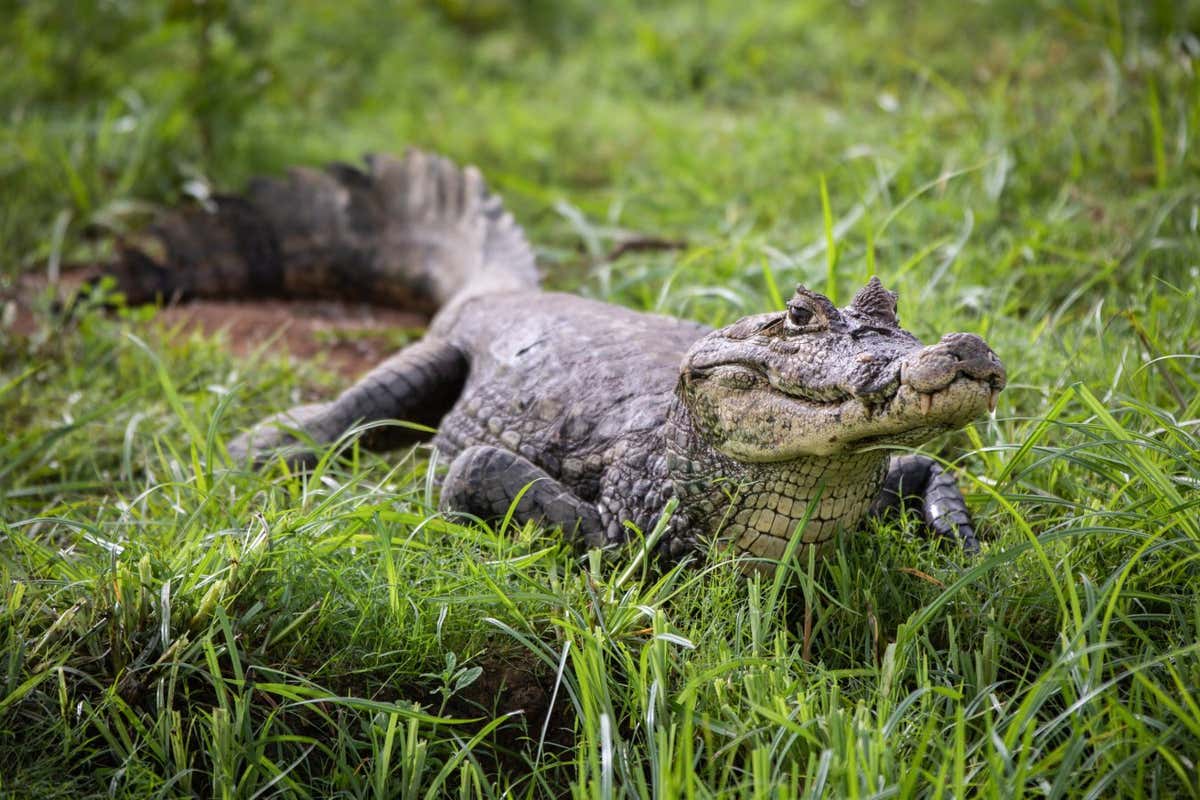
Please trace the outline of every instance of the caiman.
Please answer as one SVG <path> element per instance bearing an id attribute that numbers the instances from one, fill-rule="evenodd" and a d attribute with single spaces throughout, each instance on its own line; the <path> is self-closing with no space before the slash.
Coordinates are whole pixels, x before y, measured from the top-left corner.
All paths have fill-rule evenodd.
<path id="1" fill-rule="evenodd" d="M 505 515 L 554 527 L 586 547 L 610 547 L 630 537 L 627 521 L 649 532 L 672 496 L 679 501 L 658 548 L 671 559 L 719 543 L 770 567 L 799 536 L 798 550 L 824 544 L 838 531 L 904 507 L 917 511 L 930 531 L 973 551 L 979 545 L 963 498 L 949 474 L 927 455 L 893 455 L 992 411 L 1006 379 L 1003 364 L 979 335 L 952 332 L 928 347 L 900 326 L 895 296 L 874 277 L 841 310 L 821 294 L 799 286 L 783 310 L 748 316 L 720 329 L 540 289 L 535 257 L 523 231 L 474 167 L 460 168 L 443 157 L 412 151 L 404 157 L 368 156 L 364 167 L 333 165 L 325 170 L 295 169 L 282 178 L 255 179 L 242 195 L 214 197 L 208 207 L 165 212 L 138 238 L 122 247 L 110 270 L 128 301 L 217 296 L 334 297 L 420 309 L 434 314 L 423 338 L 399 351 L 330 402 L 299 406 L 268 418 L 230 444 L 233 458 L 260 464 L 280 453 L 301 462 L 358 424 L 401 419 L 418 425 L 369 425 L 361 443 L 372 448 L 397 448 L 431 436 L 438 462 L 449 466 L 441 480 L 441 507 L 491 520 Z"/>

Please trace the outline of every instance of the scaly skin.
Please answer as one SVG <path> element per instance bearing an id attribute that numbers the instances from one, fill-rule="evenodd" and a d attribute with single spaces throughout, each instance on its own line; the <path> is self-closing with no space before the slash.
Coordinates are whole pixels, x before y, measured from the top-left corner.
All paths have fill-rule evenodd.
<path id="1" fill-rule="evenodd" d="M 246 199 L 223 198 L 216 214 L 175 213 L 151 229 L 156 259 L 132 249 L 113 270 L 132 297 L 171 293 L 214 295 L 270 291 L 288 296 L 331 293 L 344 284 L 351 294 L 439 307 L 424 339 L 394 355 L 335 400 L 276 414 L 233 443 L 230 454 L 260 463 L 281 451 L 297 462 L 311 457 L 289 428 L 322 445 L 359 422 L 397 418 L 438 426 L 432 444 L 449 468 L 442 489 L 442 506 L 488 518 L 499 518 L 515 503 L 515 518 L 552 524 L 588 546 L 608 546 L 627 539 L 627 521 L 648 533 L 672 496 L 681 501 L 661 546 L 673 558 L 714 542 L 771 564 L 797 535 L 803 548 L 820 546 L 867 516 L 918 506 L 932 532 L 976 546 L 965 504 L 951 480 L 926 456 L 889 459 L 886 447 L 911 447 L 987 413 L 1005 382 L 1004 367 L 980 337 L 958 332 L 927 348 L 898 324 L 895 296 L 873 278 L 844 309 L 800 286 L 785 311 L 747 317 L 719 330 L 537 288 L 532 254 L 521 231 L 471 167 L 462 171 L 444 159 L 413 152 L 405 159 L 374 158 L 365 173 L 345 166 L 254 183 Z M 376 429 L 364 443 L 391 448 L 420 439 L 410 428 Z"/>
<path id="2" fill-rule="evenodd" d="M 664 548 L 676 556 L 695 546 L 696 540 L 721 538 L 739 552 L 778 560 L 794 533 L 807 545 L 825 543 L 837 529 L 856 526 L 879 497 L 890 459 L 878 444 L 911 446 L 984 413 L 1005 379 L 999 361 L 979 338 L 959 333 L 928 349 L 897 326 L 892 295 L 874 280 L 845 311 L 839 312 L 821 296 L 800 290 L 792 308 L 814 307 L 822 316 L 804 326 L 792 326 L 786 313 L 759 315 L 714 332 L 678 320 L 632 312 L 567 295 L 522 293 L 471 300 L 452 317 L 437 319 L 430 332 L 469 356 L 472 365 L 460 398 L 442 420 L 433 446 L 450 459 L 469 446 L 484 445 L 516 452 L 598 511 L 603 543 L 621 541 L 627 519 L 647 532 L 671 495 L 683 501 Z M 796 529 L 814 501 L 813 517 L 802 531 Z M 932 399 L 926 411 L 914 385 Z"/>
<path id="3" fill-rule="evenodd" d="M 854 528 L 879 500 L 890 460 L 882 445 L 911 446 L 984 413 L 1004 382 L 1003 367 L 979 337 L 956 333 L 926 348 L 885 313 L 870 311 L 870 298 L 894 298 L 873 280 L 851 306 L 839 312 L 821 296 L 800 289 L 790 311 L 747 318 L 717 332 L 694 323 L 627 310 L 570 295 L 532 291 L 500 292 L 469 299 L 435 318 L 426 338 L 412 350 L 441 352 L 465 371 L 457 398 L 442 417 L 433 441 L 441 462 L 454 464 L 442 504 L 485 517 L 501 517 L 524 486 L 538 480 L 548 494 L 543 504 L 528 496 L 516 516 L 560 525 L 589 545 L 608 545 L 626 539 L 626 520 L 648 532 L 672 495 L 683 501 L 661 547 L 676 558 L 705 542 L 718 541 L 738 552 L 769 560 L 780 559 L 794 534 L 802 538 L 803 547 L 824 545 L 838 529 Z M 406 384 L 372 410 L 356 406 L 325 434 L 310 421 L 303 425 L 314 438 L 328 440 L 355 419 L 392 416 L 413 390 Z M 969 522 L 962 516 L 946 532 L 973 544 Z M 791 323 L 812 305 L 822 316 L 800 327 Z M 257 441 L 247 450 L 262 453 L 280 442 Z M 960 499 L 929 521 L 962 510 Z M 799 527 L 810 504 L 815 504 L 807 527 Z M 387 378 L 389 390 L 405 378 Z"/>

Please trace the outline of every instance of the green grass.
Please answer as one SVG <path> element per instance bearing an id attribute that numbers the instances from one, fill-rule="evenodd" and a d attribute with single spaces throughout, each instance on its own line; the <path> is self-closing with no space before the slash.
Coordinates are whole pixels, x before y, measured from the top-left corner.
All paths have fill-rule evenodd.
<path id="1" fill-rule="evenodd" d="M 607 559 L 569 551 L 550 533 L 453 525 L 436 516 L 424 453 L 360 454 L 349 441 L 312 475 L 229 470 L 223 443 L 259 416 L 337 385 L 321 368 L 266 351 L 239 362 L 213 341 L 165 336 L 140 311 L 88 312 L 19 337 L 0 316 L 0 794 L 15 797 L 542 797 L 1083 797 L 1199 795 L 1200 711 L 1200 205 L 1200 5 L 1180 2 L 847 3 L 834 1 L 600 5 L 522 0 L 315 3 L 82 4 L 48 1 L 7 8 L 0 43 L 0 296 L 23 275 L 104 257 L 109 233 L 136 227 L 149 208 L 267 171 L 416 144 L 480 165 L 530 231 L 552 286 L 716 324 L 774 306 L 801 280 L 845 299 L 872 272 L 901 293 L 900 318 L 925 340 L 955 329 L 983 334 L 1008 364 L 1010 381 L 995 418 L 928 446 L 955 466 L 988 545 L 980 559 L 961 558 L 893 525 L 846 537 L 826 560 L 786 564 L 773 580 L 744 579 L 722 558 L 663 574 L 632 549 Z M 605 256 L 632 234 L 686 241 L 684 249 Z"/>

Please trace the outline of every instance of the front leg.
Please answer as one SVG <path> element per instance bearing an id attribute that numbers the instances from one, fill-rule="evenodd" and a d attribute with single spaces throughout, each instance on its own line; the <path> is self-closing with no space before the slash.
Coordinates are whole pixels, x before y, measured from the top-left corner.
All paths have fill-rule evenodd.
<path id="1" fill-rule="evenodd" d="M 937 462 L 928 456 L 912 454 L 892 458 L 879 497 L 872 506 L 871 513 L 876 516 L 886 517 L 906 509 L 915 510 L 919 509 L 926 527 L 937 536 L 958 541 L 967 553 L 977 553 L 980 548 L 965 501 L 952 476 L 945 472 Z"/>
<path id="2" fill-rule="evenodd" d="M 443 483 L 440 504 L 443 509 L 469 513 L 486 520 L 502 520 L 516 501 L 512 517 L 520 523 L 531 521 L 548 526 L 560 527 L 569 538 L 588 547 L 598 547 L 604 544 L 603 526 L 598 511 L 536 465 L 517 454 L 497 447 L 477 445 L 467 448 L 454 459 Z"/>
<path id="3" fill-rule="evenodd" d="M 434 428 L 457 399 L 468 371 L 468 361 L 457 348 L 435 337 L 428 336 L 403 349 L 380 364 L 332 402 L 299 406 L 267 418 L 229 444 L 229 452 L 236 463 L 249 460 L 259 466 L 278 454 L 297 466 L 312 465 L 317 455 L 291 431 L 300 431 L 318 447 L 330 444 L 356 424 L 394 419 Z M 411 427 L 391 425 L 369 429 L 360 440 L 365 448 L 375 450 L 395 449 L 428 438 L 428 434 Z"/>

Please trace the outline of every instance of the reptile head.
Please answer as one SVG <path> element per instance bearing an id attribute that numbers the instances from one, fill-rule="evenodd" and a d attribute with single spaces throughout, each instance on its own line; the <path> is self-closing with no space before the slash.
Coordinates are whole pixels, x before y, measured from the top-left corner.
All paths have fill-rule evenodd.
<path id="1" fill-rule="evenodd" d="M 926 346 L 900 326 L 896 313 L 896 296 L 874 278 L 840 311 L 827 298 L 800 286 L 784 311 L 748 317 L 704 337 L 692 347 L 683 361 L 679 393 L 698 430 L 721 452 L 742 462 L 777 462 L 808 456 L 824 456 L 879 445 L 911 446 L 963 425 L 995 408 L 996 397 L 1007 381 L 1003 364 L 980 337 L 964 333 L 947 334 L 936 345 Z"/>

